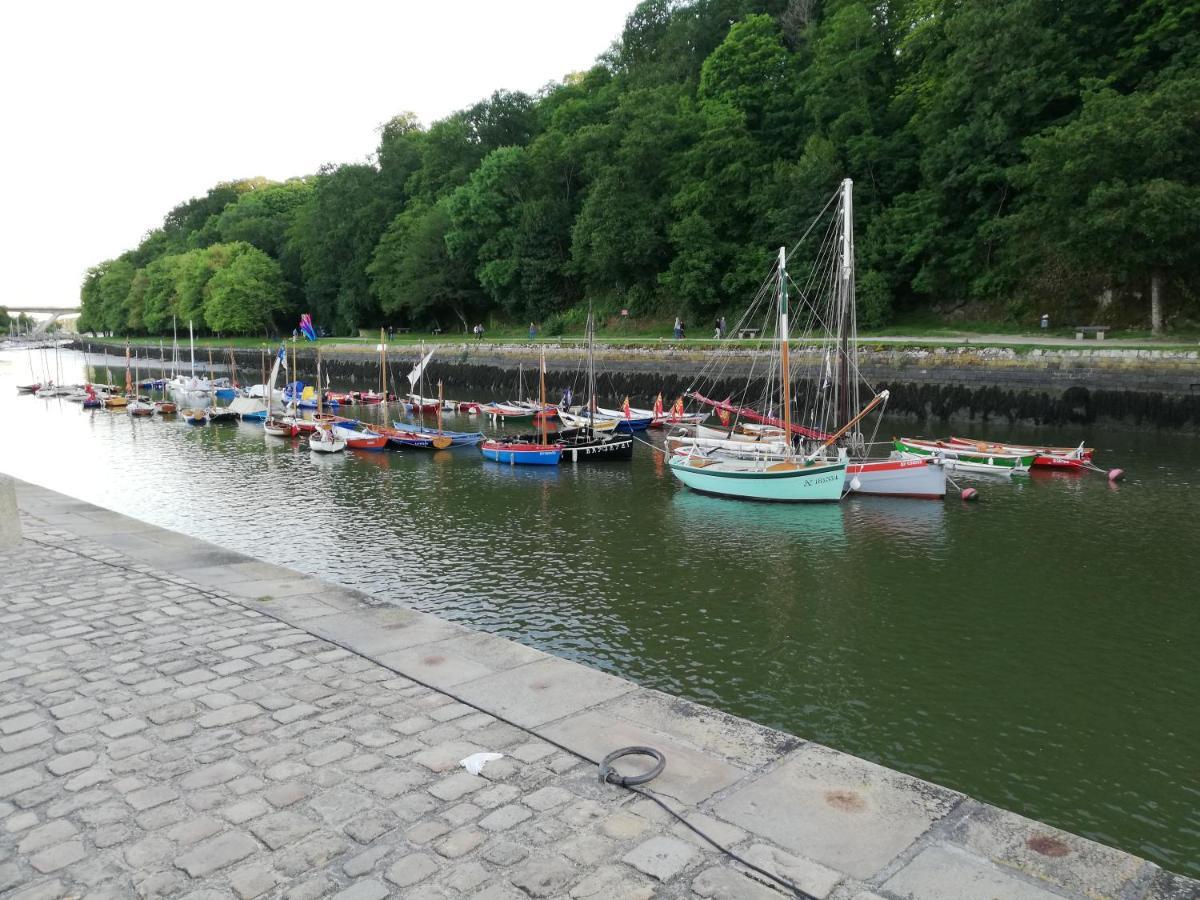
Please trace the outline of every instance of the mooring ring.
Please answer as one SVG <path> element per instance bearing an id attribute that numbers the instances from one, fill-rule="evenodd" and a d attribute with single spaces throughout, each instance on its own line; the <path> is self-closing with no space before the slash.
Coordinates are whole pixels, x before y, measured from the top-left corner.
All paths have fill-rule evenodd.
<path id="1" fill-rule="evenodd" d="M 613 783 L 623 786 L 632 786 L 646 783 L 657 777 L 664 770 L 666 762 L 664 754 L 656 749 L 643 746 L 630 746 L 612 752 L 605 756 L 599 765 L 599 780 L 604 783 Z M 656 765 L 647 772 L 636 775 L 621 776 L 613 769 L 612 764 L 617 759 L 631 755 L 647 756 L 656 760 Z"/>

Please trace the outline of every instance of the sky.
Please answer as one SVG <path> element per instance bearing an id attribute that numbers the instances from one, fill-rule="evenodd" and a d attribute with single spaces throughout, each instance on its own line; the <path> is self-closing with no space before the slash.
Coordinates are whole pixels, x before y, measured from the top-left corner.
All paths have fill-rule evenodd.
<path id="1" fill-rule="evenodd" d="M 4 261 L 0 305 L 75 306 L 86 268 L 134 246 L 172 207 L 223 181 L 262 175 L 273 180 L 313 173 L 324 163 L 361 162 L 376 149 L 379 126 L 400 112 L 414 111 L 425 125 L 501 89 L 532 91 L 587 67 L 618 37 L 635 0 L 465 0 L 457 2 L 263 0 L 171 2 L 17 0 L 6 5 L 0 30 L 0 164 L 5 183 L 0 196 L 0 257 Z"/>

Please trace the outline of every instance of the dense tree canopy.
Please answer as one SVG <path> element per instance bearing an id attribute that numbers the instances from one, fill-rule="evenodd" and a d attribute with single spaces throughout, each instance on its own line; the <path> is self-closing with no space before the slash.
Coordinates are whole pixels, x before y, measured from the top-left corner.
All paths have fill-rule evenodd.
<path id="1" fill-rule="evenodd" d="M 173 318 L 227 333 L 285 329 L 303 311 L 332 333 L 395 324 L 468 328 L 477 319 L 563 320 L 583 302 L 664 317 L 733 313 L 747 301 L 780 244 L 793 244 L 844 176 L 855 179 L 861 322 L 874 325 L 921 310 L 1032 320 L 1042 312 L 1155 326 L 1200 320 L 1200 100 L 1200 0 L 962 2 L 958 0 L 642 0 L 611 48 L 592 66 L 532 95 L 502 90 L 427 127 L 406 112 L 381 125 L 375 156 L 277 184 L 257 177 L 220 185 L 173 208 L 136 248 L 90 269 L 81 287 L 83 330 L 162 332 Z"/>

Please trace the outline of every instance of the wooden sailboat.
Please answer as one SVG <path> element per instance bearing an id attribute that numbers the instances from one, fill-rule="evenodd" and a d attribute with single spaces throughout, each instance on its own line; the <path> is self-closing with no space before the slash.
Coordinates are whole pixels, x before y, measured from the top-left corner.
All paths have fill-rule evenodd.
<path id="1" fill-rule="evenodd" d="M 335 436 L 330 426 L 323 424 L 318 424 L 308 438 L 310 451 L 321 453 L 335 453 L 344 451 L 346 447 L 346 441 Z M 321 384 L 321 350 L 318 345 L 316 366 L 318 388 Z M 317 399 L 317 414 L 319 418 L 323 418 L 322 396 L 320 390 L 318 390 Z"/>
<path id="2" fill-rule="evenodd" d="M 668 468 L 677 479 L 692 490 L 735 498 L 788 502 L 829 502 L 841 499 L 845 481 L 846 459 L 844 455 L 831 457 L 826 453 L 832 442 L 827 440 L 809 455 L 794 454 L 790 439 L 781 458 L 757 460 L 710 456 L 698 451 L 670 456 L 667 461 Z M 789 353 L 786 248 L 780 247 L 777 265 L 779 382 L 785 434 L 791 435 L 791 386 Z M 842 430 L 847 430 L 869 411 L 869 407 Z"/>
<path id="3" fill-rule="evenodd" d="M 274 388 L 279 369 L 286 362 L 286 345 L 281 345 L 280 349 L 273 364 L 269 383 L 265 389 L 267 409 L 267 415 L 263 423 L 265 435 L 273 437 L 287 438 L 294 437 L 298 434 L 299 430 L 293 417 L 285 415 L 276 415 L 274 409 Z"/>
<path id="4" fill-rule="evenodd" d="M 549 443 L 546 434 L 546 420 L 541 418 L 537 436 L 531 440 L 529 436 L 510 436 L 483 441 L 480 446 L 483 458 L 513 465 L 559 465 L 562 454 L 562 446 L 557 443 Z M 545 359 L 543 350 L 539 387 L 540 406 L 545 408 Z"/>
<path id="5" fill-rule="evenodd" d="M 601 419 L 596 414 L 595 406 L 596 384 L 594 357 L 594 320 L 590 310 L 587 321 L 587 383 L 586 388 L 588 403 L 586 415 L 570 419 L 563 418 L 564 423 L 579 422 L 558 432 L 558 443 L 563 447 L 563 456 L 571 462 L 621 460 L 632 460 L 633 438 L 627 434 L 616 434 L 620 424 L 611 419 Z M 605 423 L 600 428 L 594 426 L 597 421 Z"/>
<path id="6" fill-rule="evenodd" d="M 127 411 L 131 416 L 140 417 L 147 417 L 152 416 L 155 412 L 155 405 L 147 399 L 143 399 L 135 388 L 126 406 Z M 140 385 L 138 368 L 135 360 L 134 371 L 134 376 L 132 384 L 136 386 Z M 127 370 L 127 384 L 128 382 L 128 368 Z"/>

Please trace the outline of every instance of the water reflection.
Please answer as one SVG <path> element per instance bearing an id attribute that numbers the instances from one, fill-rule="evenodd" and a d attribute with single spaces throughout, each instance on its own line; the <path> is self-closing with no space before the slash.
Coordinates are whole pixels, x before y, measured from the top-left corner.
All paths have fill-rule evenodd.
<path id="1" fill-rule="evenodd" d="M 670 508 L 687 531 L 709 533 L 717 529 L 722 536 L 751 543 L 774 537 L 805 540 L 840 541 L 845 539 L 844 508 L 838 504 L 787 504 L 755 503 L 710 496 L 686 490 L 677 490 L 672 495 Z"/>

